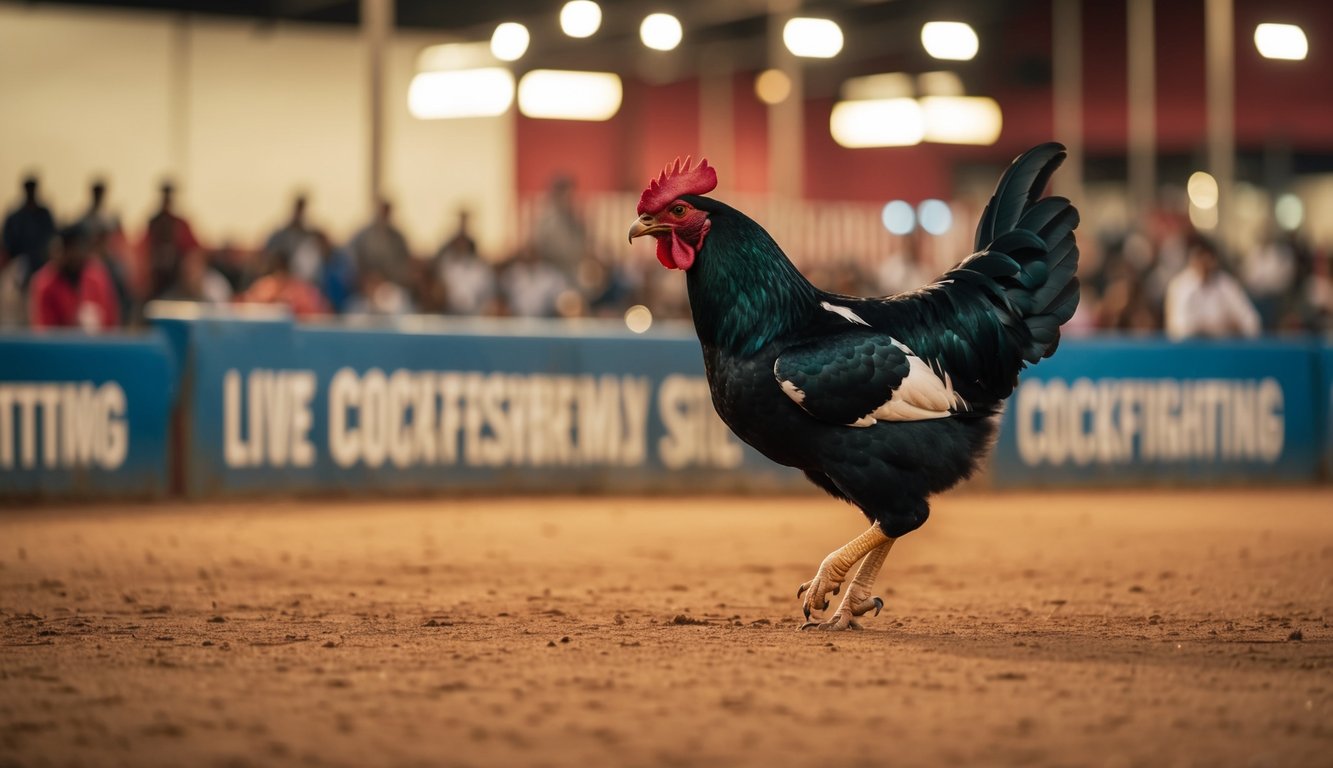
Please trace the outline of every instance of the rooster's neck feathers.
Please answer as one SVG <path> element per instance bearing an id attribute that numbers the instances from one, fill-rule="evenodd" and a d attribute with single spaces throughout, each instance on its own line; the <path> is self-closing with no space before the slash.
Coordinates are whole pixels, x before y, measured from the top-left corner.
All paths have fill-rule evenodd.
<path id="1" fill-rule="evenodd" d="M 686 201 L 710 213 L 711 230 L 694 266 L 686 274 L 694 325 L 703 345 L 745 356 L 757 353 L 774 339 L 799 327 L 807 321 L 812 308 L 818 308 L 819 291 L 799 272 L 766 231 L 755 222 L 740 212 L 709 198 L 689 196 Z"/>

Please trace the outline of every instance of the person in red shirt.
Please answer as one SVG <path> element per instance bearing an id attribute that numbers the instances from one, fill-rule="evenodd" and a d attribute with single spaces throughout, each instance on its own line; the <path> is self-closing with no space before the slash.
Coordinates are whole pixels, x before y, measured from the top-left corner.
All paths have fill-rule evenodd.
<path id="1" fill-rule="evenodd" d="M 93 238 L 86 227 L 76 224 L 63 228 L 51 243 L 49 261 L 34 275 L 30 285 L 29 306 L 30 325 L 34 328 L 77 327 L 89 332 L 99 332 L 119 326 L 119 302 L 113 282 L 105 267 L 94 256 L 92 250 Z"/>

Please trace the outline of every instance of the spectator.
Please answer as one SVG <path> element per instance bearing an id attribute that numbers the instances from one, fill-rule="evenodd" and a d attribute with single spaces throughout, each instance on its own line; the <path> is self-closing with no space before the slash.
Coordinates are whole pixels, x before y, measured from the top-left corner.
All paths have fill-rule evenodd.
<path id="1" fill-rule="evenodd" d="M 441 248 L 436 257 L 435 270 L 444 292 L 444 311 L 451 314 L 472 315 L 494 314 L 498 291 L 494 267 L 478 255 L 476 244 L 468 231 L 469 215 L 468 210 L 459 210 L 458 215 L 458 230 Z"/>
<path id="2" fill-rule="evenodd" d="M 258 279 L 243 293 L 236 298 L 238 303 L 282 304 L 288 307 L 297 318 L 304 318 L 327 313 L 328 307 L 320 293 L 313 285 L 293 275 L 290 270 L 290 254 L 279 251 L 267 254 L 268 269 L 266 274 Z"/>
<path id="3" fill-rule="evenodd" d="M 323 258 L 318 245 L 314 240 L 314 230 L 306 223 L 307 198 L 303 195 L 298 195 L 294 200 L 292 213 L 289 221 L 270 235 L 265 244 L 265 250 L 270 253 L 282 252 L 291 254 L 291 272 L 306 282 L 319 283 L 323 262 Z"/>
<path id="4" fill-rule="evenodd" d="M 105 268 L 92 252 L 92 236 L 81 223 L 64 227 L 49 246 L 50 260 L 33 275 L 30 287 L 30 325 L 35 328 L 66 327 L 79 327 L 90 333 L 118 326 L 119 322 L 119 303 L 110 277 Z"/>
<path id="5" fill-rule="evenodd" d="M 290 219 L 282 226 L 271 233 L 265 244 L 265 250 L 271 253 L 282 252 L 293 254 L 311 232 L 304 219 L 307 207 L 307 198 L 303 195 L 298 195 L 294 200 Z"/>
<path id="6" fill-rule="evenodd" d="M 161 186 L 161 201 L 159 211 L 149 220 L 143 249 L 147 267 L 148 283 L 146 287 L 147 299 L 157 298 L 177 282 L 182 261 L 187 254 L 199 249 L 200 245 L 187 221 L 173 211 L 174 187 L 169 181 Z"/>
<path id="7" fill-rule="evenodd" d="M 357 295 L 348 300 L 346 307 L 348 314 L 363 315 L 398 316 L 410 313 L 413 309 L 411 298 L 405 288 L 387 279 L 378 269 L 371 267 L 360 272 L 360 289 Z"/>
<path id="8" fill-rule="evenodd" d="M 1254 337 L 1260 333 L 1260 320 L 1257 311 L 1235 278 L 1221 269 L 1217 249 L 1213 242 L 1196 234 L 1186 240 L 1187 266 L 1167 284 L 1165 303 L 1165 323 L 1167 335 L 1174 340 L 1194 338 Z"/>
<path id="9" fill-rule="evenodd" d="M 313 248 L 321 261 L 317 285 L 332 311 L 339 314 L 345 312 L 349 301 L 354 297 L 357 289 L 357 272 L 351 256 L 346 248 L 333 246 L 325 232 L 313 229 L 312 236 L 306 240 L 306 247 Z"/>
<path id="10" fill-rule="evenodd" d="M 2 240 L 3 256 L 0 260 L 0 266 L 14 260 L 21 287 L 26 289 L 32 277 L 47 262 L 49 245 L 56 233 L 56 226 L 51 213 L 38 199 L 39 182 L 34 175 L 23 178 L 24 200 L 4 219 Z"/>
<path id="11" fill-rule="evenodd" d="M 136 313 L 136 298 L 132 289 L 133 282 L 125 255 L 127 244 L 118 218 L 105 210 L 106 183 L 99 179 L 94 181 L 90 187 L 90 206 L 79 223 L 89 234 L 92 239 L 93 254 L 107 270 L 115 289 L 118 301 L 121 324 L 129 324 Z"/>
<path id="12" fill-rule="evenodd" d="M 561 272 L 571 284 L 577 281 L 579 268 L 584 259 L 591 255 L 587 230 L 574 205 L 574 182 L 570 177 L 561 175 L 553 179 L 545 205 L 538 215 L 534 226 L 533 241 L 538 262 L 553 267 Z"/>
<path id="13" fill-rule="evenodd" d="M 187 301 L 219 306 L 227 304 L 233 298 L 233 290 L 228 280 L 217 270 L 212 267 L 202 251 L 196 250 L 186 255 L 183 259 L 176 283 L 167 289 L 159 298 L 166 300 Z"/>
<path id="14" fill-rule="evenodd" d="M 404 236 L 391 222 L 392 206 L 388 200 L 380 200 L 374 220 L 355 234 L 349 243 L 348 247 L 358 271 L 364 273 L 373 270 L 400 286 L 407 286 L 411 255 Z"/>
<path id="15" fill-rule="evenodd" d="M 469 231 L 470 211 L 464 208 L 460 208 L 457 213 L 457 231 L 441 246 L 440 254 L 466 254 L 475 255 L 479 252 L 476 243 Z"/>
<path id="16" fill-rule="evenodd" d="M 558 302 L 570 289 L 570 281 L 564 273 L 551 264 L 542 260 L 534 248 L 526 248 L 504 268 L 499 282 L 502 293 L 510 313 L 522 317 L 553 317 L 559 314 L 571 314 L 570 312 L 558 313 Z"/>

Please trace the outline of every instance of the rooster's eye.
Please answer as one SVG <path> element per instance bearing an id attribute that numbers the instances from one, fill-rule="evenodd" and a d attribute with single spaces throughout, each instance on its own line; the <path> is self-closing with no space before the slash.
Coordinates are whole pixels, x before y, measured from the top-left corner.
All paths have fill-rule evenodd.
<path id="1" fill-rule="evenodd" d="M 685 207 L 682 205 L 676 205 L 670 209 L 670 213 L 674 216 L 679 217 L 685 214 Z"/>

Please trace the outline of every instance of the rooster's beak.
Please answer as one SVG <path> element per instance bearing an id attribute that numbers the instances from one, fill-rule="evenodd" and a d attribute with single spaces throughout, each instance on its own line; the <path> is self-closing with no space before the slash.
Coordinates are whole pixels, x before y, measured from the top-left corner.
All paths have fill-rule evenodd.
<path id="1" fill-rule="evenodd" d="M 654 234 L 657 232 L 669 229 L 669 227 L 659 224 L 655 218 L 649 214 L 644 214 L 634 221 L 629 231 L 629 240 L 632 244 L 633 239 L 640 236 Z"/>

